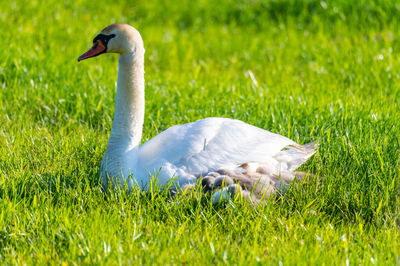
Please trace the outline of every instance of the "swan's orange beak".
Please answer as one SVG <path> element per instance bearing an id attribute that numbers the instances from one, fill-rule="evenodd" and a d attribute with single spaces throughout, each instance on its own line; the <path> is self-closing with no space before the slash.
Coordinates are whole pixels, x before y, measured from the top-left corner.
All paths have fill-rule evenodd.
<path id="1" fill-rule="evenodd" d="M 101 40 L 97 40 L 89 50 L 83 54 L 78 58 L 78 62 L 85 59 L 97 56 L 105 52 L 106 52 L 106 47 L 102 42 Z"/>

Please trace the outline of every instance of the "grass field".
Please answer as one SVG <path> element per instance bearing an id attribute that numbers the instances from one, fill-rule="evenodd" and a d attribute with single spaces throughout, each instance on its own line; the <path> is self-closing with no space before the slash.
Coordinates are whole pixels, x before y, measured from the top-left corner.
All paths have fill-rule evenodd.
<path id="1" fill-rule="evenodd" d="M 10 264 L 154 264 L 266 264 L 400 264 L 399 206 L 400 126 L 400 41 L 399 32 L 400 4 L 393 0 L 359 1 L 274 0 L 202 1 L 183 0 L 167 3 L 163 1 L 59 1 L 17 0 L 2 3 L 0 13 L 1 36 L 0 47 L 0 262 Z M 199 194 L 192 198 L 182 197 L 172 200 L 163 194 L 117 191 L 99 192 L 98 170 L 107 142 L 113 116 L 117 65 L 117 55 L 105 55 L 79 63 L 76 58 L 88 49 L 94 36 L 104 27 L 114 22 L 129 23 L 141 32 L 146 48 L 146 112 L 143 142 L 173 125 L 211 116 L 236 118 L 291 138 L 300 143 L 319 140 L 319 152 L 302 168 L 318 176 L 292 186 L 285 195 L 271 200 L 270 204 L 255 208 L 241 201 L 214 206 Z"/>

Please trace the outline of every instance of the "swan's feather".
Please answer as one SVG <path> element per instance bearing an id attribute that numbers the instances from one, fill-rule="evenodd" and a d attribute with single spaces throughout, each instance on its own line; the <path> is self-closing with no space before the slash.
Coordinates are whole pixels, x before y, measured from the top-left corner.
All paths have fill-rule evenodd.
<path id="1" fill-rule="evenodd" d="M 280 173 L 292 171 L 306 161 L 314 152 L 313 146 L 302 146 L 287 138 L 245 123 L 241 121 L 223 118 L 207 118 L 191 123 L 174 126 L 161 133 L 141 146 L 139 152 L 136 179 L 141 186 L 146 185 L 148 178 L 148 174 L 156 173 L 161 185 L 168 183 L 172 177 L 177 177 L 177 184 L 182 185 L 195 182 L 199 176 L 206 176 L 211 172 L 223 169 L 239 174 L 246 170 L 249 176 L 255 173 L 259 174 L 257 170 L 265 172 L 264 176 L 280 175 Z M 241 167 L 244 163 L 255 168 L 253 172 Z"/>

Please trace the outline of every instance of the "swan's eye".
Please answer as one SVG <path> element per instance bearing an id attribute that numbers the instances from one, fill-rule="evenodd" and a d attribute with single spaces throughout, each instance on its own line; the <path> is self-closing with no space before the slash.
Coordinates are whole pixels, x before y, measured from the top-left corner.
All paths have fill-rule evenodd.
<path id="1" fill-rule="evenodd" d="M 107 47 L 107 45 L 110 39 L 114 38 L 117 35 L 113 34 L 109 35 L 100 34 L 96 36 L 93 41 L 93 49 L 96 49 L 100 42 L 101 45 Z"/>

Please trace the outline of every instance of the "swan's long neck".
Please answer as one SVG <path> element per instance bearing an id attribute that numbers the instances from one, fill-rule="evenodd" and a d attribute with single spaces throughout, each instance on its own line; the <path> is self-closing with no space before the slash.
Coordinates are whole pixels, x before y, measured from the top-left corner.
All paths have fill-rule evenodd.
<path id="1" fill-rule="evenodd" d="M 111 133 L 108 144 L 102 163 L 103 178 L 106 174 L 116 176 L 122 174 L 126 179 L 131 172 L 135 170 L 138 158 L 139 145 L 141 140 L 144 119 L 145 101 L 144 96 L 145 92 L 144 87 L 144 47 L 137 47 L 134 53 L 121 54 L 119 58 L 119 64 L 115 110 L 113 123 Z"/>
<path id="2" fill-rule="evenodd" d="M 141 138 L 144 119 L 145 102 L 144 95 L 144 54 L 136 52 L 135 54 L 124 54 L 119 56 L 119 66 L 117 86 L 117 91 L 113 124 L 110 139 L 115 139 L 119 140 L 124 139 L 129 139 L 131 146 L 135 146 L 139 145 Z"/>

